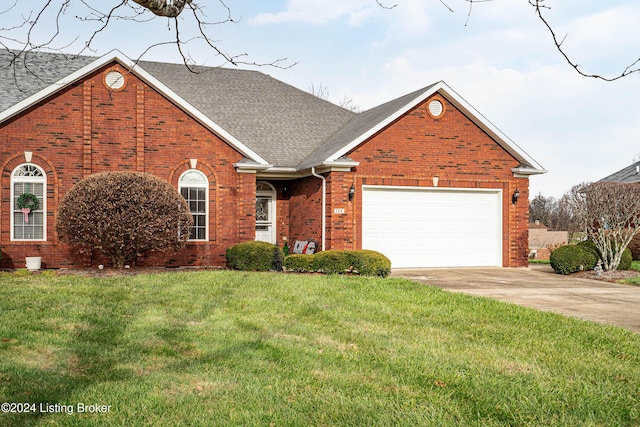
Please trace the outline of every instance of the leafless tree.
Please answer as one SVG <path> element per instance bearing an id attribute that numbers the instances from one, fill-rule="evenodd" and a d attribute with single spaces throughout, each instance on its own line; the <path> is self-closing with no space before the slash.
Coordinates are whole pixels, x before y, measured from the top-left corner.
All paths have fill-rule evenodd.
<path id="1" fill-rule="evenodd" d="M 589 238 L 593 240 L 599 252 L 605 270 L 615 270 L 619 265 L 623 252 L 634 236 L 640 233 L 640 185 L 633 183 L 598 182 L 589 184 L 581 184 L 573 187 L 569 194 L 568 200 L 576 217 L 581 221 Z"/>
<path id="2" fill-rule="evenodd" d="M 317 86 L 312 83 L 309 88 L 308 92 L 316 96 L 317 97 L 325 100 L 331 102 L 330 96 L 329 89 L 321 83 Z M 359 113 L 363 110 L 351 99 L 346 95 L 336 104 L 341 107 L 355 113 Z"/>
<path id="3" fill-rule="evenodd" d="M 74 4 L 80 3 L 84 5 L 86 14 L 75 18 L 83 21 L 96 23 L 95 29 L 86 39 L 83 49 L 79 54 L 91 49 L 95 38 L 115 20 L 147 21 L 156 17 L 165 17 L 169 20 L 174 36 L 171 40 L 151 43 L 143 55 L 149 50 L 157 46 L 171 44 L 175 45 L 185 64 L 190 67 L 196 63 L 185 49 L 186 45 L 196 40 L 202 41 L 221 58 L 223 63 L 283 66 L 287 60 L 280 59 L 264 64 L 259 64 L 249 61 L 247 54 L 229 54 L 221 48 L 219 42 L 211 37 L 211 26 L 237 22 L 232 16 L 230 8 L 221 0 L 215 1 L 223 8 L 222 19 L 210 21 L 204 13 L 206 3 L 201 0 L 114 0 L 104 1 L 107 6 L 97 6 L 88 0 L 73 0 Z M 56 46 L 62 30 L 61 19 L 70 7 L 72 0 L 44 0 L 44 6 L 35 6 L 27 16 L 23 16 L 22 22 L 17 22 L 10 26 L 0 26 L 0 45 L 6 49 L 11 45 L 17 45 L 22 47 L 14 51 L 14 61 L 23 58 L 28 51 L 40 49 L 63 50 L 66 46 Z M 585 71 L 581 65 L 566 52 L 564 42 L 567 36 L 559 36 L 547 18 L 547 14 L 551 8 L 545 0 L 527 0 L 538 18 L 547 29 L 556 48 L 570 66 L 582 76 L 609 81 L 613 81 L 640 72 L 640 58 L 632 61 L 620 72 L 611 76 Z M 55 29 L 45 41 L 37 42 L 34 37 L 34 31 L 49 14 L 55 15 Z M 452 12 L 457 3 L 461 2 L 467 6 L 467 25 L 472 14 L 475 3 L 485 3 L 493 0 L 438 0 L 442 5 Z M 402 5 L 402 0 L 392 1 L 374 0 L 382 9 L 392 9 Z M 195 30 L 195 36 L 184 36 L 179 18 L 184 18 L 183 25 Z M 13 4 L 4 7 L 0 6 L 0 17 L 16 7 L 19 0 L 13 0 Z M 17 40 L 13 34 L 17 30 L 26 30 L 26 38 Z"/>
<path id="4" fill-rule="evenodd" d="M 288 67 L 286 58 L 264 63 L 249 61 L 247 53 L 231 54 L 222 49 L 211 33 L 214 26 L 239 22 L 233 17 L 230 9 L 223 0 L 218 0 L 214 3 L 195 0 L 116 0 L 104 1 L 105 5 L 87 0 L 45 0 L 43 5 L 34 5 L 27 15 L 19 14 L 11 15 L 13 20 L 18 15 L 21 22 L 14 22 L 9 26 L 0 24 L 0 46 L 13 55 L 13 62 L 24 60 L 30 51 L 45 50 L 60 52 L 69 50 L 73 44 L 82 38 L 83 47 L 76 54 L 81 55 L 92 51 L 96 38 L 115 21 L 130 21 L 136 23 L 141 23 L 160 18 L 166 18 L 173 36 L 165 41 L 158 41 L 151 38 L 148 46 L 138 59 L 142 58 L 151 49 L 165 45 L 175 45 L 184 63 L 191 69 L 197 62 L 190 55 L 186 46 L 197 41 L 202 42 L 221 59 L 221 64 L 246 65 Z M 62 36 L 64 32 L 64 19 L 73 5 L 81 4 L 83 13 L 75 16 L 78 21 L 91 25 L 92 29 L 86 36 L 78 34 L 72 42 L 65 45 Z M 216 10 L 221 19 L 211 20 L 205 13 L 205 7 L 210 7 L 219 5 L 221 12 Z M 18 6 L 19 0 L 14 0 L 12 5 L 0 6 L 0 17 L 7 16 Z M 37 30 L 49 24 L 54 29 L 43 37 L 36 37 Z"/>

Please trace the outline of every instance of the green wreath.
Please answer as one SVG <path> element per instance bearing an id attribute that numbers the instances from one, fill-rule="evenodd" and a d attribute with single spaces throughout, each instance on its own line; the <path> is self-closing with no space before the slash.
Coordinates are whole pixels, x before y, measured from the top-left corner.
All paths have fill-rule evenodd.
<path id="1" fill-rule="evenodd" d="M 17 201 L 17 207 L 20 209 L 29 209 L 32 211 L 38 210 L 39 206 L 39 201 L 36 195 L 26 192 L 21 194 Z"/>

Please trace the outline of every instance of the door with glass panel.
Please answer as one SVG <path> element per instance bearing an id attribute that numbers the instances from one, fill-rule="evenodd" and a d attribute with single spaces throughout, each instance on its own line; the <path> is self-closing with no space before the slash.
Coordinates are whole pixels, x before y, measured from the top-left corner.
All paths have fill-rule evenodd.
<path id="1" fill-rule="evenodd" d="M 265 182 L 258 182 L 256 188 L 256 231 L 255 240 L 268 242 L 276 244 L 275 218 L 276 220 L 275 207 L 276 193 L 274 188 L 269 184 Z"/>

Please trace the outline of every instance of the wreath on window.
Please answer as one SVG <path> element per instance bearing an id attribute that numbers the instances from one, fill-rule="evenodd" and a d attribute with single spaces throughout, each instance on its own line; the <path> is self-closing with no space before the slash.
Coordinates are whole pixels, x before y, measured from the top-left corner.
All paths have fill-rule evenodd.
<path id="1" fill-rule="evenodd" d="M 17 207 L 23 212 L 24 218 L 24 222 L 26 223 L 30 222 L 28 216 L 31 211 L 36 211 L 39 207 L 39 201 L 36 195 L 26 192 L 21 194 L 17 201 Z"/>

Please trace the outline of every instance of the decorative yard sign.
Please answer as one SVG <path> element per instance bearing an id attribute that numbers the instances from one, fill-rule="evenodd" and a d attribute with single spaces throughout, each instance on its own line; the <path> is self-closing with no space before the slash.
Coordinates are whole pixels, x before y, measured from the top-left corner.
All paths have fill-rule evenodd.
<path id="1" fill-rule="evenodd" d="M 29 222 L 29 213 L 38 209 L 39 207 L 39 202 L 38 198 L 34 194 L 25 192 L 25 193 L 21 194 L 17 201 L 17 206 L 22 212 L 24 216 L 24 222 L 27 223 Z"/>

